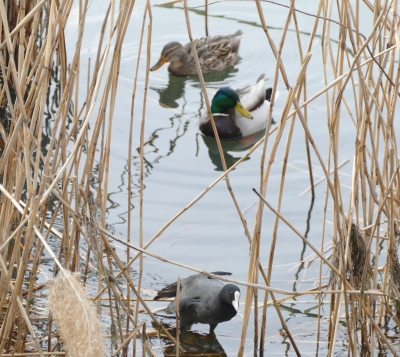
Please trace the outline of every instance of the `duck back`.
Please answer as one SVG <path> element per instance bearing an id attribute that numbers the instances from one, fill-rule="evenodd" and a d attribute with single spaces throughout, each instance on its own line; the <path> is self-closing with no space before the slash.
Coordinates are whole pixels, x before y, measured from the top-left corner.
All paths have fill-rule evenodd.
<path id="1" fill-rule="evenodd" d="M 237 32 L 231 35 L 221 36 L 210 36 L 197 39 L 194 41 L 201 68 L 202 68 L 203 74 L 220 71 L 235 64 L 237 59 L 241 38 L 242 40 L 243 34 L 239 29 Z M 197 74 L 197 72 L 190 42 L 183 47 L 188 56 L 188 66 L 193 74 Z"/>

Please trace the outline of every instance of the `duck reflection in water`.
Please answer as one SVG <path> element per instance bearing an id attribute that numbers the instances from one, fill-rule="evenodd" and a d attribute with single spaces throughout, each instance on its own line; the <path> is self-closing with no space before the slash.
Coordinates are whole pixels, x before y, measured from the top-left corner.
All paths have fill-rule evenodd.
<path id="1" fill-rule="evenodd" d="M 168 84 L 166 88 L 157 88 L 153 86 L 150 88 L 159 93 L 159 104 L 164 107 L 175 108 L 179 107 L 178 100 L 184 98 L 185 90 L 185 86 L 186 82 L 192 82 L 193 86 L 200 87 L 200 83 L 197 76 L 185 76 L 185 77 L 168 74 Z M 204 79 L 206 83 L 213 83 L 224 82 L 228 78 L 233 77 L 238 70 L 238 69 L 233 67 L 229 67 L 219 72 L 211 73 L 204 75 Z"/>
<path id="2" fill-rule="evenodd" d="M 258 132 L 246 137 L 235 140 L 221 141 L 222 148 L 224 153 L 224 156 L 228 170 L 232 166 L 239 160 L 243 157 L 241 156 L 235 157 L 228 152 L 241 152 L 246 151 L 250 148 L 264 136 L 266 130 L 262 130 Z M 214 138 L 201 135 L 202 138 L 205 144 L 208 148 L 208 152 L 212 163 L 216 166 L 215 171 L 223 171 L 223 167 L 216 140 Z M 249 157 L 244 160 L 250 160 L 250 157 Z"/>
<path id="3" fill-rule="evenodd" d="M 249 148 L 262 138 L 265 132 L 270 104 L 269 104 L 272 94 L 272 88 L 265 89 L 265 83 L 264 74 L 259 76 L 256 82 L 243 88 L 235 90 L 229 87 L 220 88 L 213 98 L 211 104 L 211 110 L 224 153 L 225 160 L 228 168 L 237 162 L 241 158 L 236 158 L 226 152 L 231 151 L 243 151 Z M 199 121 L 199 129 L 204 134 L 203 140 L 209 149 L 209 157 L 216 167 L 217 172 L 223 170 L 217 144 L 214 138 L 214 133 L 210 117 L 205 111 Z"/>
<path id="4" fill-rule="evenodd" d="M 179 342 L 185 352 L 184 353 L 180 352 L 180 356 L 216 356 L 226 357 L 227 356 L 223 348 L 217 339 L 215 334 L 201 334 L 189 331 L 185 331 L 180 333 L 179 338 Z M 166 338 L 165 339 L 166 348 L 164 350 L 164 356 L 168 357 L 172 356 L 176 356 L 176 347 L 170 343 L 172 342 Z M 174 328 L 168 331 L 175 337 L 176 328 Z"/>

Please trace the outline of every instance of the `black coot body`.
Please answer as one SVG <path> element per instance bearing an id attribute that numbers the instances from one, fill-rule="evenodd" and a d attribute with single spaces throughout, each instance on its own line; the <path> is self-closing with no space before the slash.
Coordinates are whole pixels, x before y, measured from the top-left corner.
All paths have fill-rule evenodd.
<path id="1" fill-rule="evenodd" d="M 179 307 L 179 327 L 181 330 L 188 329 L 195 323 L 210 324 L 210 332 L 211 334 L 219 323 L 231 320 L 236 315 L 239 306 L 240 290 L 236 285 L 232 284 L 225 285 L 220 281 L 202 274 L 196 274 L 181 280 L 181 285 Z M 161 290 L 154 299 L 157 300 L 163 298 L 176 296 L 177 286 L 176 282 Z M 175 300 L 168 305 L 166 313 L 176 313 L 176 307 Z M 230 275 L 230 273 L 220 272 L 216 272 L 215 275 Z"/>

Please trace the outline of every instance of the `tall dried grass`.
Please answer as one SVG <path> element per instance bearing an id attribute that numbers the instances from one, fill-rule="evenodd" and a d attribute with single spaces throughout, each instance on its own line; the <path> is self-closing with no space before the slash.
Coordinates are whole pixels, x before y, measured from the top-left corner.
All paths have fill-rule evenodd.
<path id="1" fill-rule="evenodd" d="M 373 356 L 378 346 L 397 356 L 397 350 L 381 326 L 383 318 L 392 318 L 396 328 L 400 327 L 400 266 L 398 257 L 400 209 L 399 158 L 395 128 L 400 69 L 397 1 L 353 2 L 320 0 L 315 5 L 315 13 L 306 15 L 314 21 L 306 48 L 300 42 L 300 24 L 296 18 L 301 2 L 290 2 L 279 42 L 275 43 L 267 26 L 267 14 L 261 0 L 256 0 L 254 8 L 266 37 L 263 44 L 275 55 L 273 91 L 265 136 L 231 167 L 227 167 L 219 140 L 216 135 L 224 173 L 211 183 L 145 242 L 143 234 L 144 170 L 144 139 L 153 17 L 149 0 L 145 4 L 133 87 L 128 156 L 132 155 L 136 91 L 144 91 L 140 131 L 140 194 L 138 243 L 131 242 L 132 174 L 130 159 L 128 166 L 128 225 L 126 241 L 108 232 L 106 218 L 114 108 L 118 91 L 122 47 L 135 2 L 130 0 L 110 1 L 99 34 L 99 44 L 88 73 L 81 73 L 81 49 L 89 0 L 78 1 L 78 29 L 71 63 L 67 65 L 64 29 L 76 1 L 22 0 L 18 1 L 0 1 L 0 112 L 10 120 L 0 120 L 1 149 L 0 168 L 0 355 L 7 356 L 64 354 L 59 350 L 63 343 L 70 356 L 103 355 L 102 333 L 99 322 L 101 315 L 107 313 L 111 324 L 108 343 L 117 353 L 130 354 L 127 347 L 134 341 L 131 355 L 138 355 L 141 336 L 142 355 L 155 355 L 149 343 L 142 308 L 157 328 L 175 344 L 175 339 L 159 321 L 143 297 L 141 276 L 145 270 L 143 255 L 147 254 L 166 263 L 209 274 L 201 267 L 192 267 L 152 253 L 150 247 L 169 226 L 206 195 L 219 182 L 224 180 L 250 246 L 247 282 L 214 277 L 246 286 L 243 322 L 238 357 L 245 354 L 250 318 L 253 313 L 254 351 L 264 355 L 268 322 L 268 307 L 272 305 L 296 355 L 301 355 L 301 347 L 286 320 L 279 303 L 293 296 L 318 295 L 318 309 L 315 327 L 316 346 L 320 339 L 323 295 L 328 297 L 325 312 L 329 318 L 327 356 L 334 356 L 340 323 L 344 321 L 349 355 L 358 356 L 362 352 Z M 322 223 L 320 248 L 315 247 L 281 212 L 294 130 L 301 130 L 306 139 L 306 155 L 310 176 L 310 193 L 314 196 L 313 166 L 319 165 L 325 176 L 324 219 Z M 282 220 L 319 259 L 318 288 L 295 292 L 274 287 L 273 265 Z M 261 152 L 257 210 L 253 222 L 246 221 L 229 179 L 230 173 L 259 148 Z M 48 303 L 56 325 L 48 318 L 43 337 L 35 329 L 35 293 L 46 290 L 47 282 L 37 283 L 44 252 L 55 261 L 58 275 L 53 278 Z M 344 194 L 339 173 L 338 151 L 342 115 L 352 118 L 355 128 L 353 162 L 350 195 Z M 326 157 L 321 154 L 322 148 L 317 146 L 307 120 L 307 108 L 320 96 L 325 97 L 328 132 Z M 312 44 L 319 29 L 322 34 L 323 89 L 310 95 L 307 83 Z M 285 69 L 289 64 L 283 55 L 290 23 L 294 23 L 299 50 L 300 68 L 294 83 L 290 83 Z M 266 243 L 262 238 L 264 207 L 275 215 L 268 262 L 260 261 L 260 250 Z M 278 151 L 284 152 L 276 204 L 269 204 L 269 180 Z M 51 77 L 55 72 L 59 75 L 58 104 L 50 124 L 44 121 Z M 275 127 L 271 128 L 277 80 L 282 80 L 287 89 L 283 110 Z M 84 284 L 90 275 L 97 279 L 97 293 L 89 300 L 81 283 L 72 275 L 81 271 Z M 368 8 L 374 18 L 369 33 L 360 34 L 360 5 Z M 331 221 L 330 234 L 335 249 L 329 258 L 324 252 L 325 238 Z M 109 239 L 125 244 L 127 248 L 126 260 L 117 255 Z M 146 63 L 146 74 L 143 89 L 137 81 L 139 66 L 144 55 Z M 189 38 L 193 44 L 188 3 L 183 1 Z M 200 67 L 196 60 L 201 86 L 208 111 L 210 107 Z M 128 269 L 139 259 L 139 278 L 133 281 Z M 322 273 L 331 268 L 330 287 L 322 283 Z M 43 129 L 47 124 L 49 142 L 42 148 Z M 98 185 L 95 190 L 91 183 L 95 165 Z M 330 39 L 334 30 L 340 45 L 333 46 Z M 141 53 L 145 34 L 147 39 L 145 55 Z M 85 102 L 79 101 L 81 91 L 86 93 Z M 338 12 L 338 20 L 330 19 L 334 10 Z M 378 266 L 379 257 L 385 261 L 382 267 Z M 183 353 L 181 345 L 175 355 Z M 274 294 L 285 295 L 278 300 Z M 109 306 L 101 306 L 106 299 Z"/>

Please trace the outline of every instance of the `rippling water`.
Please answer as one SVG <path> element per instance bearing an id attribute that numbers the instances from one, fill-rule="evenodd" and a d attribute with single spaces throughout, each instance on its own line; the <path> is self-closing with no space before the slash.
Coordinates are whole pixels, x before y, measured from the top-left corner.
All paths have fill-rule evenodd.
<path id="1" fill-rule="evenodd" d="M 148 241 L 163 225 L 221 175 L 222 166 L 214 140 L 201 135 L 197 124 L 205 105 L 197 77 L 180 78 L 169 74 L 166 65 L 150 75 L 146 116 L 145 139 L 154 138 L 145 148 L 144 207 L 144 242 Z M 178 219 L 148 249 L 171 260 L 209 271 L 230 271 L 234 279 L 246 281 L 249 256 L 249 244 L 224 179 Z M 131 97 L 137 57 L 144 2 L 137 0 L 124 44 L 113 129 L 107 222 L 119 237 L 127 237 L 127 166 L 130 159 L 133 167 L 132 242 L 137 243 L 139 234 L 139 154 L 135 149 L 132 157 L 128 157 L 128 146 Z M 241 87 L 253 82 L 264 72 L 268 79 L 267 86 L 272 86 L 275 69 L 275 61 L 260 23 L 254 2 L 237 1 L 213 4 L 209 9 L 208 29 L 209 35 L 230 34 L 241 28 L 245 35 L 241 44 L 239 61 L 235 67 L 205 77 L 207 88 L 211 94 L 223 86 Z M 316 200 L 311 199 L 310 192 L 300 196 L 309 186 L 309 181 L 304 132 L 297 119 L 290 150 L 281 211 L 286 218 L 316 246 L 320 247 L 325 191 L 325 182 L 316 187 Z M 280 222 L 271 285 L 286 290 L 303 290 L 313 287 L 318 275 L 319 263 L 305 264 L 304 260 L 314 255 L 291 230 Z M 318 351 L 322 356 L 326 351 L 327 323 L 323 320 L 320 345 L 316 343 L 317 300 L 311 295 L 286 301 L 281 307 L 284 318 L 302 353 L 314 355 Z M 164 45 L 171 41 L 189 42 L 181 3 L 162 7 L 153 7 L 151 65 L 157 61 Z M 257 200 L 252 188 L 258 188 L 261 151 L 259 147 L 252 155 L 230 174 L 233 190 L 251 231 L 255 215 Z M 218 325 L 215 339 L 207 340 L 208 326 L 195 325 L 192 330 L 201 335 L 190 334 L 185 337 L 193 345 L 200 345 L 203 350 L 208 346 L 215 351 L 225 351 L 229 357 L 238 351 L 243 315 L 239 313 L 232 321 Z M 81 64 L 81 87 L 85 87 L 88 57 L 94 61 L 107 1 L 95 1 L 91 4 L 86 25 Z M 189 276 L 192 272 L 148 257 L 144 258 L 143 288 L 157 290 L 181 277 Z M 308 107 L 307 115 L 312 133 L 323 158 L 327 160 L 328 138 L 325 97 L 320 97 Z M 294 351 L 282 331 L 280 323 L 273 308 L 269 308 L 265 347 L 268 355 L 293 355 Z M 291 23 L 282 54 L 282 58 L 290 83 L 293 87 L 301 64 L 294 24 Z M 313 55 L 307 74 L 307 93 L 311 96 L 323 87 L 323 78 L 321 52 L 321 37 L 317 36 L 312 46 Z M 353 158 L 355 126 L 345 112 L 341 119 L 339 163 Z M 287 133 L 287 126 L 271 171 L 266 199 L 275 206 L 277 200 Z M 146 40 L 145 36 L 136 94 L 133 149 L 138 147 L 144 88 Z M 287 8 L 265 3 L 263 7 L 271 35 L 278 46 L 287 12 Z M 273 213 L 266 209 L 264 213 L 260 256 L 263 266 L 267 266 L 274 219 Z M 230 167 L 246 153 L 251 142 L 225 142 L 226 160 Z M 190 10 L 193 37 L 197 38 L 205 35 L 204 8 Z M 297 17 L 301 33 L 300 38 L 304 52 L 314 19 L 298 12 Z M 66 31 L 67 48 L 70 62 L 74 48 L 78 17 L 71 16 Z M 280 95 L 274 106 L 273 119 L 278 122 L 288 92 L 280 79 L 278 86 Z M 340 170 L 344 196 L 349 193 L 351 165 L 347 164 Z M 245 354 L 253 354 L 253 323 L 250 319 Z M 324 176 L 313 152 L 312 155 L 314 177 L 316 181 Z M 298 2 L 298 7 L 311 13 L 316 12 L 316 3 L 310 2 Z M 157 336 L 152 338 L 153 347 L 162 356 L 161 349 L 156 349 L 168 341 Z M 333 40 L 337 38 L 338 26 L 332 25 L 331 34 Z M 348 348 L 338 342 L 337 353 L 341 355 Z M 370 13 L 366 10 L 364 25 L 368 30 Z M 125 257 L 124 249 L 116 243 L 120 257 Z M 163 307 L 165 303 L 150 303 L 151 308 Z M 189 6 L 203 5 L 198 1 L 190 1 Z M 135 276 L 139 265 L 133 265 L 132 272 Z M 329 244 L 329 226 L 324 240 Z M 337 44 L 333 41 L 332 46 L 335 53 Z M 71 10 L 78 14 L 78 6 Z M 80 104 L 86 98 L 82 93 Z M 245 291 L 242 286 L 242 304 Z M 141 315 L 150 323 L 147 315 Z M 273 135 L 268 147 L 272 145 Z"/>

